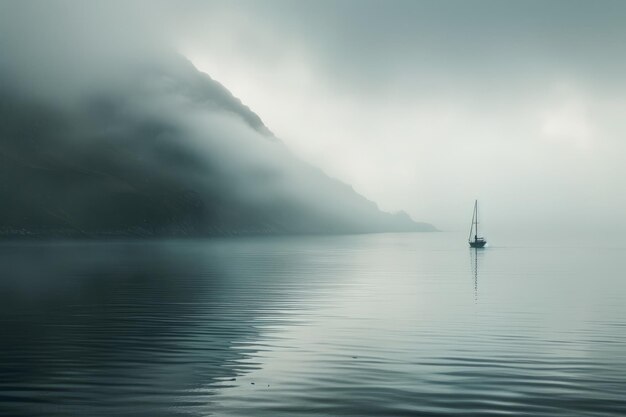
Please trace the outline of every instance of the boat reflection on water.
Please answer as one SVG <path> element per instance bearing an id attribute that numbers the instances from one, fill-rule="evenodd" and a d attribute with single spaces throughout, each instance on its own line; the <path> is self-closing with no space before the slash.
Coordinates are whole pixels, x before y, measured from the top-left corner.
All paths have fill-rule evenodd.
<path id="1" fill-rule="evenodd" d="M 484 256 L 484 251 L 480 250 L 480 248 L 470 248 L 470 256 L 472 273 L 473 277 L 474 299 L 476 303 L 478 300 L 478 286 L 479 264 L 479 257 L 482 261 L 482 257 Z"/>

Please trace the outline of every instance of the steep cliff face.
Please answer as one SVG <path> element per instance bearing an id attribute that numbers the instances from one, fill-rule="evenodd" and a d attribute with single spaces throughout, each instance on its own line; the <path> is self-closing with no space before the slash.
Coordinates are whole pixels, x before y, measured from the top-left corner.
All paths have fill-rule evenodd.
<path id="1" fill-rule="evenodd" d="M 342 233 L 388 231 L 429 231 L 433 226 L 414 222 L 405 214 L 395 215 L 381 212 L 376 205 L 356 193 L 348 186 L 295 158 L 267 128 L 258 116 L 234 97 L 228 90 L 178 55 L 123 68 L 77 93 L 49 92 L 39 94 L 20 73 L 0 72 L 0 235 L 79 236 L 155 236 L 272 233 Z"/>

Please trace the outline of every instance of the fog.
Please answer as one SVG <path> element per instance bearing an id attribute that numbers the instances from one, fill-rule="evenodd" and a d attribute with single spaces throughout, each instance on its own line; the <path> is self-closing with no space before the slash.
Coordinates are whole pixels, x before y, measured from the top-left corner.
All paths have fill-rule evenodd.
<path id="1" fill-rule="evenodd" d="M 403 1 L 330 1 L 312 2 L 266 1 L 89 2 L 68 1 L 0 2 L 0 66 L 15 93 L 35 97 L 65 111 L 83 111 L 84 100 L 100 90 L 124 98 L 125 117 L 150 114 L 150 120 L 182 120 L 195 155 L 208 154 L 217 165 L 227 154 L 249 167 L 285 167 L 277 153 L 263 151 L 267 144 L 254 139 L 265 126 L 284 142 L 285 149 L 351 186 L 386 211 L 406 210 L 416 220 L 431 222 L 443 230 L 464 230 L 468 225 L 474 198 L 479 199 L 485 233 L 557 234 L 567 236 L 626 232 L 626 192 L 623 185 L 624 166 L 625 60 L 621 49 L 626 39 L 626 5 L 619 1 L 591 2 Z M 184 93 L 161 73 L 137 83 L 127 73 L 143 74 L 148 68 L 179 65 L 175 53 L 180 53 L 227 88 L 264 121 L 249 112 L 244 125 L 221 111 L 207 116 L 189 104 L 194 84 Z M 247 181 L 252 177 L 262 182 L 254 168 L 248 177 L 239 170 L 228 176 L 235 183 L 241 175 L 241 199 L 267 198 L 272 193 L 301 195 L 300 204 L 310 204 L 321 199 L 303 197 L 299 181 L 308 181 L 289 174 L 284 189 Z M 195 176 L 182 165 L 176 176 Z M 218 105 L 237 106 L 229 98 Z M 227 161 L 221 171 L 234 167 Z"/>
<path id="2" fill-rule="evenodd" d="M 4 235 L 196 235 L 266 233 L 333 233 L 420 230 L 433 229 L 427 225 L 414 223 L 404 214 L 390 214 L 379 211 L 376 204 L 355 193 L 352 188 L 295 157 L 284 143 L 277 139 L 257 115 L 219 83 L 199 71 L 174 47 L 172 26 L 166 25 L 164 9 L 150 9 L 153 3 L 135 3 L 130 9 L 117 2 L 106 6 L 96 3 L 52 2 L 4 3 L 2 33 L 4 60 L 0 66 L 0 169 L 0 191 L 6 203 L 0 209 L 0 232 Z"/>
<path id="3" fill-rule="evenodd" d="M 580 1 L 524 2 L 475 1 L 355 1 L 287 2 L 232 2 L 212 3 L 213 21 L 191 27 L 182 44 L 192 60 L 230 86 L 259 112 L 268 125 L 308 160 L 349 183 L 387 210 L 405 209 L 415 218 L 425 219 L 446 230 L 466 229 L 474 198 L 480 199 L 485 232 L 535 233 L 543 232 L 570 235 L 624 232 L 626 202 L 624 157 L 625 67 L 624 55 L 626 4 L 611 0 L 598 4 Z"/>

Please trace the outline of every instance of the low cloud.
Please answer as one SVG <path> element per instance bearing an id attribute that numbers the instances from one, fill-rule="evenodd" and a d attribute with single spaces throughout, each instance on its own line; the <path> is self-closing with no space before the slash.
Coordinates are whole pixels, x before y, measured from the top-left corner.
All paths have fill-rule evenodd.
<path id="1" fill-rule="evenodd" d="M 375 204 L 356 194 L 353 190 L 294 157 L 283 143 L 274 136 L 257 115 L 220 84 L 198 70 L 167 43 L 160 42 L 166 31 L 153 38 L 155 23 L 128 18 L 139 16 L 136 9 L 124 9 L 121 4 L 103 7 L 94 3 L 50 2 L 40 10 L 32 4 L 2 6 L 16 20 L 3 28 L 8 60 L 0 67 L 2 104 L 0 136 L 3 167 L 0 183 L 8 204 L 2 208 L 4 233 L 52 230 L 80 234 L 222 234 L 226 233 L 353 232 L 425 229 L 404 215 L 394 216 L 379 211 Z"/>

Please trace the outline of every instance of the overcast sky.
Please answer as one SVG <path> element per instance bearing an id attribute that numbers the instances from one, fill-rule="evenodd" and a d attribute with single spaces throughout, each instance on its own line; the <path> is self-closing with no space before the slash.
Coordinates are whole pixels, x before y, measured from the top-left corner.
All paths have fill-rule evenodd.
<path id="1" fill-rule="evenodd" d="M 566 233 L 626 231 L 625 159 L 626 155 L 626 2 L 622 1 L 335 1 L 257 1 L 197 1 L 114 3 L 88 8 L 78 1 L 63 3 L 86 31 L 106 31 L 119 41 L 118 30 L 125 36 L 150 37 L 173 45 L 198 67 L 223 84 L 261 116 L 267 126 L 299 156 L 344 181 L 388 211 L 405 210 L 416 220 L 431 222 L 443 230 L 464 230 L 468 227 L 474 198 L 481 200 L 485 230 L 539 232 L 546 229 Z"/>

